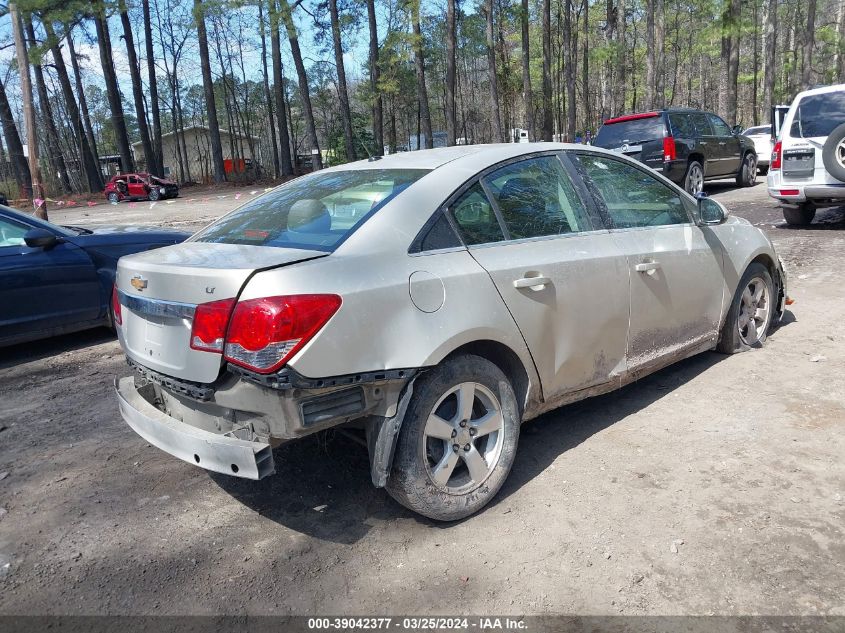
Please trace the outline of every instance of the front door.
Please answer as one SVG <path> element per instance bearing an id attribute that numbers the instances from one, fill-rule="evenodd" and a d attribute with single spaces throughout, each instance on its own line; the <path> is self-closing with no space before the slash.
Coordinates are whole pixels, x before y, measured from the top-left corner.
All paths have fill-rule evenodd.
<path id="1" fill-rule="evenodd" d="M 449 207 L 474 258 L 487 270 L 519 328 L 533 357 L 546 399 L 619 379 L 625 368 L 625 346 L 628 321 L 628 270 L 612 236 L 592 218 L 557 155 L 545 155 L 514 162 L 485 176 Z"/>
<path id="2" fill-rule="evenodd" d="M 130 175 L 128 178 L 128 185 L 129 197 L 134 198 L 146 198 L 148 194 L 146 185 L 140 177 L 136 175 Z"/>
<path id="3" fill-rule="evenodd" d="M 641 167 L 601 155 L 582 154 L 577 158 L 585 175 L 591 180 L 605 214 L 605 220 L 618 247 L 625 255 L 630 273 L 630 322 L 627 357 L 629 375 L 637 377 L 684 356 L 688 352 L 716 343 L 721 313 L 723 288 L 721 247 L 711 237 L 709 228 L 697 226 L 692 220 L 686 196 Z"/>
<path id="4" fill-rule="evenodd" d="M 728 125 L 718 116 L 714 114 L 708 114 L 710 121 L 719 150 L 720 162 L 721 165 L 719 175 L 734 176 L 739 170 L 742 157 L 740 144 L 739 140 Z"/>
<path id="5" fill-rule="evenodd" d="M 3 299 L 0 305 L 0 339 L 22 334 L 96 320 L 101 312 L 100 283 L 93 263 L 84 250 L 68 242 L 61 242 L 49 250 L 25 246 L 23 236 L 31 227 L 0 215 L 0 295 Z"/>

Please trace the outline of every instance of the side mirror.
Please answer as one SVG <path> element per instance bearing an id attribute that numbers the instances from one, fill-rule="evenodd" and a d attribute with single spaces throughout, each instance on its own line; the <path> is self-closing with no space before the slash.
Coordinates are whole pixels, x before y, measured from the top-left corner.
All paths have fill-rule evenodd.
<path id="1" fill-rule="evenodd" d="M 25 233 L 24 238 L 25 245 L 31 248 L 41 248 L 45 250 L 48 250 L 52 248 L 57 244 L 59 240 L 57 236 L 48 230 L 41 228 L 33 228 Z"/>
<path id="2" fill-rule="evenodd" d="M 741 135 L 743 129 L 741 125 L 735 125 L 732 129 L 732 133 L 735 135 Z"/>
<path id="3" fill-rule="evenodd" d="M 698 203 L 698 209 L 699 221 L 701 225 L 718 225 L 724 223 L 730 215 L 729 211 L 722 205 L 718 202 L 710 198 L 703 192 L 696 195 Z"/>

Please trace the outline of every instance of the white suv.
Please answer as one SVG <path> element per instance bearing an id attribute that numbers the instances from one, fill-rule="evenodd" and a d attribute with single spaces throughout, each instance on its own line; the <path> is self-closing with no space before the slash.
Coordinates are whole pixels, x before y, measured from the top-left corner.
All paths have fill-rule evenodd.
<path id="1" fill-rule="evenodd" d="M 783 212 L 787 223 L 795 225 L 810 224 L 818 207 L 845 204 L 845 83 L 801 92 L 795 98 L 784 119 L 780 135 L 773 149 L 767 183 L 769 195 L 784 202 Z"/>

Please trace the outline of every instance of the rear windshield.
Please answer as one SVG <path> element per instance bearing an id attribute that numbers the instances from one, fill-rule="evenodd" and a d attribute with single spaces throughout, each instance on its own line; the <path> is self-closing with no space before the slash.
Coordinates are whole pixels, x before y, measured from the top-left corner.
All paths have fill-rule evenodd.
<path id="1" fill-rule="evenodd" d="M 804 96 L 797 106 L 789 136 L 801 138 L 823 137 L 827 136 L 839 125 L 845 120 L 845 92 L 832 92 L 832 93 Z"/>
<path id="2" fill-rule="evenodd" d="M 638 144 L 643 142 L 662 139 L 664 135 L 664 125 L 662 116 L 655 116 L 641 119 L 636 119 L 603 125 L 600 129 L 594 142 L 595 145 L 605 148 L 615 148 L 625 144 Z"/>
<path id="3" fill-rule="evenodd" d="M 225 216 L 196 235 L 193 241 L 311 249 L 330 251 L 351 234 L 369 217 L 411 184 L 426 174 L 428 170 L 406 169 L 402 170 L 355 170 L 319 173 L 299 178 L 251 201 Z"/>

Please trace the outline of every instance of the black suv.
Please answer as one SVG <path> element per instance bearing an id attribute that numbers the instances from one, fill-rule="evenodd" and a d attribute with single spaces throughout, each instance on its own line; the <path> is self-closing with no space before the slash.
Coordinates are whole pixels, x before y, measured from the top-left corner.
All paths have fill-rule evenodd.
<path id="1" fill-rule="evenodd" d="M 740 125 L 732 129 L 716 114 L 693 109 L 669 108 L 663 110 L 626 115 L 606 120 L 600 129 L 593 144 L 600 147 L 614 150 L 637 159 L 683 187 L 688 192 L 694 195 L 702 191 L 705 180 L 735 177 L 738 186 L 751 186 L 756 183 L 757 157 L 752 140 L 740 134 Z"/>

